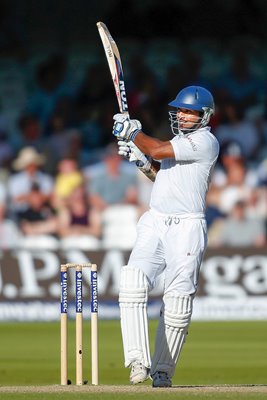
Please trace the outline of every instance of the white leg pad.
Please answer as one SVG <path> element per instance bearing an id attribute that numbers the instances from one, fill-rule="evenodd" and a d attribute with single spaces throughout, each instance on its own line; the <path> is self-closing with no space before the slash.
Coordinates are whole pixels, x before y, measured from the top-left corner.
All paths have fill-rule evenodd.
<path id="1" fill-rule="evenodd" d="M 150 374 L 152 375 L 158 371 L 167 372 L 170 378 L 173 376 L 177 362 L 183 346 L 191 319 L 193 298 L 187 295 L 181 296 L 175 296 L 171 294 L 167 294 L 163 298 L 164 303 L 162 308 L 156 336 L 155 347 L 155 351 L 152 360 L 152 364 Z"/>
<path id="2" fill-rule="evenodd" d="M 121 326 L 125 363 L 125 367 L 129 367 L 133 361 L 140 361 L 145 367 L 150 368 L 151 363 L 149 346 L 148 325 L 147 310 L 148 284 L 146 276 L 140 269 L 127 266 L 123 266 L 121 271 L 121 275 L 119 299 L 121 322 Z"/>

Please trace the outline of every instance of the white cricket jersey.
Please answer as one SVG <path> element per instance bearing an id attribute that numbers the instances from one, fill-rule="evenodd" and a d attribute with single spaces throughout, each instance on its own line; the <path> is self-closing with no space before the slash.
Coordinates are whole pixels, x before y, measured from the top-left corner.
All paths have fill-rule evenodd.
<path id="1" fill-rule="evenodd" d="M 204 216 L 205 210 L 206 195 L 210 180 L 210 176 L 218 156 L 219 150 L 219 144 L 216 138 L 210 131 L 210 127 L 205 127 L 186 135 L 179 135 L 174 137 L 170 142 L 173 147 L 175 158 L 162 160 L 160 169 L 157 174 L 153 187 L 151 195 L 150 208 L 155 211 L 162 214 L 186 214 L 189 216 Z"/>

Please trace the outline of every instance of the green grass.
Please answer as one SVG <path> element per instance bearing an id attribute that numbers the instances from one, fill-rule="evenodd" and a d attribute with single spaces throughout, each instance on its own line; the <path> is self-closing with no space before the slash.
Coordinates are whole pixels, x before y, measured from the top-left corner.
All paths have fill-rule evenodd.
<path id="1" fill-rule="evenodd" d="M 267 384 L 267 347 L 266 343 L 267 321 L 247 322 L 193 322 L 173 379 L 173 385 L 205 385 L 228 384 L 246 385 L 251 384 Z M 60 378 L 60 344 L 59 323 L 1 323 L 0 328 L 0 386 L 27 386 L 52 385 L 59 384 Z M 177 398 L 190 399 L 250 399 L 265 399 L 267 394 L 253 393 L 202 393 L 172 393 L 171 389 L 164 392 L 155 390 L 155 393 L 99 393 L 0 393 L 1 399 L 50 399 L 78 399 L 82 400 L 89 397 L 96 399 L 129 399 L 133 398 L 150 400 L 162 398 L 171 399 Z M 123 357 L 119 321 L 99 321 L 99 376 L 100 384 L 107 385 L 128 385 L 129 370 L 123 367 Z M 84 321 L 84 379 L 90 379 L 91 374 L 90 355 L 90 329 L 88 323 Z M 75 324 L 72 320 L 69 324 L 69 377 L 75 383 L 75 352 L 74 348 L 75 332 Z M 150 327 L 152 347 L 157 322 L 151 320 Z M 149 386 L 152 382 L 148 381 L 144 384 Z"/>
<path id="2" fill-rule="evenodd" d="M 103 393 L 99 394 L 78 393 L 50 394 L 45 393 L 41 394 L 25 394 L 21 393 L 13 394 L 5 394 L 1 396 L 1 399 L 6 400 L 45 400 L 49 399 L 58 400 L 86 400 L 90 399 L 97 400 L 121 400 L 125 399 L 136 400 L 158 400 L 162 399 L 171 400 L 177 399 L 194 400 L 260 400 L 266 400 L 266 393 L 260 394 L 246 394 L 220 393 L 216 393 L 202 394 L 196 393 L 190 394 L 164 393 L 156 393 L 152 395 L 148 394 L 136 394 L 138 393 L 126 394 L 124 393 L 120 394 L 116 393 L 112 394 Z"/>

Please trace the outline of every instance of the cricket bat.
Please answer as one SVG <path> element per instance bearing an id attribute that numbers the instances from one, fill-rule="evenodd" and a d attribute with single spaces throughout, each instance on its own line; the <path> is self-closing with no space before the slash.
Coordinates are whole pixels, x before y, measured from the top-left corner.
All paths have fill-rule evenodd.
<path id="1" fill-rule="evenodd" d="M 115 90 L 120 111 L 122 113 L 128 114 L 128 107 L 125 88 L 124 77 L 123 73 L 122 64 L 119 51 L 117 46 L 108 29 L 103 22 L 98 22 L 97 25 L 98 29 L 103 45 L 109 67 Z"/>
<path id="2" fill-rule="evenodd" d="M 110 33 L 107 27 L 103 22 L 100 21 L 96 23 L 108 63 L 118 102 L 120 112 L 125 114 L 125 115 L 129 116 L 127 99 L 126 94 L 125 86 L 124 77 L 120 55 L 117 45 Z M 156 173 L 155 169 L 151 166 L 150 170 L 144 170 L 142 161 L 137 161 L 136 165 L 150 180 L 154 181 L 155 179 Z"/>

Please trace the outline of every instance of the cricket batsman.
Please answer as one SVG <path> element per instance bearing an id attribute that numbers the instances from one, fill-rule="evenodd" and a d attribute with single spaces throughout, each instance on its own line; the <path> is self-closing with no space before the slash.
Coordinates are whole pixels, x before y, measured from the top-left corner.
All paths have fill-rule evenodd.
<path id="1" fill-rule="evenodd" d="M 114 115 L 113 135 L 119 140 L 119 154 L 128 158 L 130 162 L 136 162 L 154 182 L 151 197 L 149 210 L 142 215 L 137 226 L 137 238 L 127 265 L 122 267 L 121 274 L 119 299 L 125 366 L 131 368 L 130 379 L 131 384 L 141 383 L 151 376 L 153 387 L 170 387 L 178 359 L 181 353 L 190 324 L 193 307 L 193 301 L 197 288 L 199 271 L 207 243 L 207 229 L 205 217 L 205 203 L 211 174 L 219 153 L 219 144 L 211 132 L 208 123 L 215 110 L 213 96 L 207 89 L 197 86 L 189 86 L 181 90 L 173 101 L 168 104 L 175 109 L 169 112 L 171 129 L 175 136 L 169 141 L 162 141 L 151 137 L 142 132 L 141 122 L 133 120 L 123 114 Z M 164 290 L 153 356 L 151 361 L 149 346 L 147 308 L 148 294 L 155 285 L 156 279 L 164 270 Z"/>

